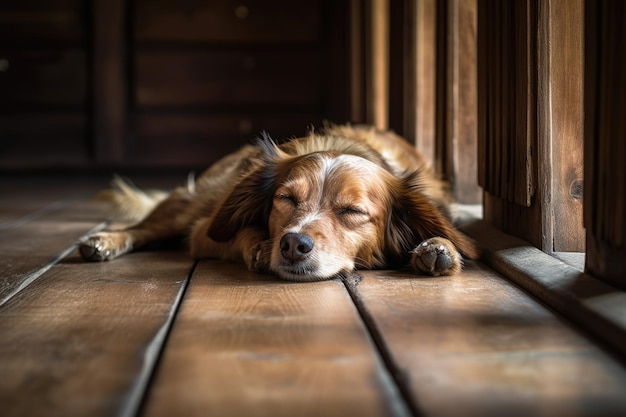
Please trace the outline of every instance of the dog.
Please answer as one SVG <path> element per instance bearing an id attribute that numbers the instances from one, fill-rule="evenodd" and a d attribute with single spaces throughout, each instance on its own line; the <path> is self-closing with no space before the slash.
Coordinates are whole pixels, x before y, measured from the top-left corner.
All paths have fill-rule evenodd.
<path id="1" fill-rule="evenodd" d="M 320 133 L 316 132 L 278 144 L 267 135 L 216 162 L 196 180 L 165 195 L 149 195 L 120 183 L 111 198 L 129 211 L 150 212 L 143 220 L 122 230 L 97 232 L 80 241 L 78 247 L 83 258 L 92 261 L 110 260 L 154 242 L 185 238 L 192 257 L 243 261 L 250 271 L 275 274 L 280 278 L 292 281 L 319 281 L 349 275 L 356 269 L 398 269 L 410 266 L 416 273 L 435 276 L 455 274 L 462 270 L 463 258 L 476 259 L 479 254 L 475 242 L 455 228 L 449 217 L 448 208 L 449 201 L 444 183 L 438 180 L 425 160 L 407 141 L 394 133 L 378 131 L 369 126 L 328 126 Z"/>

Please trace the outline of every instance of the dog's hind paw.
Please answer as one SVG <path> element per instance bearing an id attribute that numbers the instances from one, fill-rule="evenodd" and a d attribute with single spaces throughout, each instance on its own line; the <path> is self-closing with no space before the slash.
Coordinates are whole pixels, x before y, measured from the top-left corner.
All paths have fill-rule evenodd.
<path id="1" fill-rule="evenodd" d="M 130 241 L 123 232 L 100 232 L 82 239 L 78 243 L 78 250 L 83 259 L 90 261 L 104 261 L 111 260 L 129 251 L 131 247 Z"/>
<path id="2" fill-rule="evenodd" d="M 434 276 L 447 275 L 452 275 L 458 273 L 462 268 L 462 258 L 452 243 L 447 239 L 439 237 L 436 237 L 425 240 L 412 251 L 411 265 L 415 270 L 424 272 Z"/>

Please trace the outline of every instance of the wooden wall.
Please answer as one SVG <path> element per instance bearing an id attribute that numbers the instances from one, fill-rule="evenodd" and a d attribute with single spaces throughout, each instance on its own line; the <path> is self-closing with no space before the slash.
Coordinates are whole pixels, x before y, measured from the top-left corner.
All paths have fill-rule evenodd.
<path id="1" fill-rule="evenodd" d="M 173 0 L 71 0 L 23 1 L 10 0 L 0 3 L 0 87 L 4 95 L 0 117 L 0 168 L 117 167 L 202 167 L 251 140 L 263 129 L 278 138 L 304 134 L 310 125 L 320 126 L 324 120 L 345 121 L 350 120 L 349 56 L 348 1 L 314 0 L 300 3 L 287 0 L 251 0 L 239 3 L 228 0 L 177 1 Z"/>
<path id="2" fill-rule="evenodd" d="M 586 267 L 588 272 L 626 289 L 626 80 L 623 76 L 626 72 L 626 4 L 621 1 L 587 1 L 585 5 L 585 121 L 584 133 L 585 139 L 584 202 L 587 250 Z"/>
<path id="3" fill-rule="evenodd" d="M 583 25 L 582 0 L 540 0 L 525 2 L 490 0 L 478 0 L 478 95 L 479 181 L 485 192 L 485 217 L 500 228 L 523 238 L 547 252 L 584 251 L 584 231 L 582 223 L 582 200 L 581 195 L 583 156 L 582 103 L 583 55 L 582 41 Z"/>

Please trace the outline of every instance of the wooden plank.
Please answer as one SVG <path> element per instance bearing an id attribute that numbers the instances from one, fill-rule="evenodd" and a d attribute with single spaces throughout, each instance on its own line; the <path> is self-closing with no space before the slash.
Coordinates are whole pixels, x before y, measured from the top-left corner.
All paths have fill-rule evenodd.
<path id="1" fill-rule="evenodd" d="M 617 351 L 626 354 L 626 293 L 602 281 L 582 272 L 583 259 L 575 260 L 568 256 L 565 261 L 574 265 L 570 266 L 561 261 L 563 253 L 556 257 L 548 255 L 520 239 L 503 233 L 483 221 L 470 220 L 460 220 L 461 229 L 479 243 L 483 253 L 483 258 L 491 267 L 528 292 L 564 316 L 581 326 Z"/>
<path id="2" fill-rule="evenodd" d="M 389 5 L 389 0 L 370 0 L 367 12 L 367 51 L 366 55 L 368 59 L 367 68 L 367 89 L 366 93 L 369 98 L 367 102 L 367 121 L 378 129 L 385 130 L 389 128 Z"/>
<path id="3" fill-rule="evenodd" d="M 453 182 L 453 192 L 456 201 L 467 204 L 474 204 L 482 202 L 482 192 L 477 182 L 477 89 L 476 81 L 477 77 L 476 58 L 476 14 L 477 4 L 476 0 L 454 0 L 449 2 L 448 16 L 447 51 L 448 55 L 447 82 L 449 86 L 446 99 L 447 105 L 446 113 L 447 125 L 446 129 L 450 164 L 447 175 Z"/>
<path id="4" fill-rule="evenodd" d="M 20 44 L 29 42 L 35 44 L 40 44 L 44 42 L 84 42 L 86 25 L 83 16 L 88 3 L 83 0 L 32 0 L 28 2 L 24 2 L 17 0 L 4 0 L 0 6 L 0 38 L 6 43 L 8 39 L 12 44 Z"/>
<path id="5" fill-rule="evenodd" d="M 174 113 L 150 112 L 143 112 L 136 117 L 136 137 L 133 145 L 129 147 L 128 154 L 136 166 L 196 166 L 203 169 L 223 156 L 238 149 L 242 146 L 248 144 L 263 131 L 269 133 L 271 137 L 279 141 L 285 138 L 306 135 L 308 127 L 321 128 L 324 120 L 321 114 L 310 112 L 295 112 L 254 112 L 207 114 L 199 114 L 179 112 Z"/>
<path id="6" fill-rule="evenodd" d="M 283 48 L 255 50 L 249 48 L 160 50 L 145 48 L 137 51 L 135 57 L 136 105 L 142 108 L 151 107 L 211 106 L 221 111 L 225 108 L 272 105 L 295 106 L 319 106 L 322 100 L 323 86 L 322 82 L 327 64 L 323 62 L 321 55 L 316 48 Z"/>
<path id="7" fill-rule="evenodd" d="M 18 222 L 17 227 L 12 227 L 10 223 L 0 236 L 0 262 L 3 267 L 3 273 L 0 279 L 0 306 L 8 301 L 24 288 L 37 279 L 50 268 L 73 251 L 75 242 L 82 236 L 90 231 L 105 227 L 103 217 L 107 210 L 106 205 L 90 202 L 77 202 L 64 208 L 47 212 L 26 221 Z"/>
<path id="8" fill-rule="evenodd" d="M 3 416 L 51 415 L 64 416 L 132 416 L 136 413 L 153 369 L 186 278 L 193 263 L 187 256 L 181 253 L 144 253 L 132 254 L 110 263 L 84 263 L 75 256 L 56 266 L 38 281 L 2 307 L 0 326 L 0 402 Z"/>
<path id="9" fill-rule="evenodd" d="M 362 308 L 369 317 L 397 367 L 396 371 L 406 375 L 405 381 L 420 409 L 420 416 L 503 416 L 626 415 L 626 372 L 623 366 L 524 293 L 483 266 L 470 262 L 462 274 L 444 278 L 416 277 L 412 274 L 368 271 L 363 273 L 364 278 L 353 290 Z"/>
<path id="10" fill-rule="evenodd" d="M 626 7 L 622 1 L 593 2 L 585 1 L 585 35 L 584 150 L 584 224 L 586 228 L 586 271 L 621 288 L 626 289 L 626 171 L 626 144 L 623 139 L 626 135 L 626 121 L 623 110 L 626 106 L 626 82 L 623 76 L 626 66 Z"/>
<path id="11" fill-rule="evenodd" d="M 322 19 L 319 0 L 296 3 L 290 0 L 250 0 L 240 3 L 224 0 L 216 0 L 191 3 L 166 0 L 138 0 L 134 6 L 134 24 L 135 38 L 142 42 L 148 41 L 159 42 L 164 41 L 218 43 L 293 43 L 316 42 L 322 37 Z"/>
<path id="12" fill-rule="evenodd" d="M 62 107 L 83 110 L 87 103 L 87 63 L 85 49 L 76 47 L 72 48 L 68 47 L 13 48 L 2 45 L 0 49 L 0 57 L 8 61 L 8 68 L 3 72 L 0 78 L 0 88 L 3 92 L 3 99 L 0 106 L 4 111 L 11 110 L 16 106 L 26 107 L 31 106 L 38 106 L 47 108 Z"/>
<path id="13" fill-rule="evenodd" d="M 33 167 L 39 168 L 60 167 L 86 167 L 89 160 L 88 125 L 86 114 L 81 111 L 46 111 L 40 110 L 20 112 L 7 111 L 0 114 L 0 135 L 2 139 L 0 143 L 0 166 L 5 169 L 13 169 L 23 171 Z"/>
<path id="14" fill-rule="evenodd" d="M 145 416 L 200 416 L 209 415 L 232 416 L 361 416 L 406 415 L 406 410 L 377 356 L 342 282 L 292 283 L 249 273 L 240 265 L 212 261 L 200 263 L 190 283 L 145 407 Z"/>
<path id="15" fill-rule="evenodd" d="M 545 201 L 549 202 L 544 211 L 544 222 L 549 246 L 545 249 L 551 251 L 585 252 L 585 233 L 582 219 L 583 151 L 583 0 L 570 1 L 560 0 L 540 1 L 539 59 L 538 64 L 539 75 L 538 118 L 540 155 L 546 155 L 540 158 L 540 177 L 553 179 L 543 182 Z"/>

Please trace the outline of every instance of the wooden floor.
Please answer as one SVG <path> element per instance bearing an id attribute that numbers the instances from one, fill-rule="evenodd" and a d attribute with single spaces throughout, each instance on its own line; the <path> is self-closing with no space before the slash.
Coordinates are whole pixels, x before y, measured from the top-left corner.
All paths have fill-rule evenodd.
<path id="1" fill-rule="evenodd" d="M 107 207 L 90 199 L 106 182 L 105 178 L 15 177 L 0 177 L 0 416 L 6 416 L 568 416 L 626 416 L 626 371 L 623 362 L 481 263 L 471 262 L 460 276 L 441 278 L 421 277 L 402 272 L 361 272 L 361 278 L 313 283 L 289 283 L 247 272 L 241 265 L 212 261 L 195 262 L 182 251 L 143 251 L 106 263 L 84 263 L 78 257 L 73 243 L 84 234 L 106 226 Z"/>

